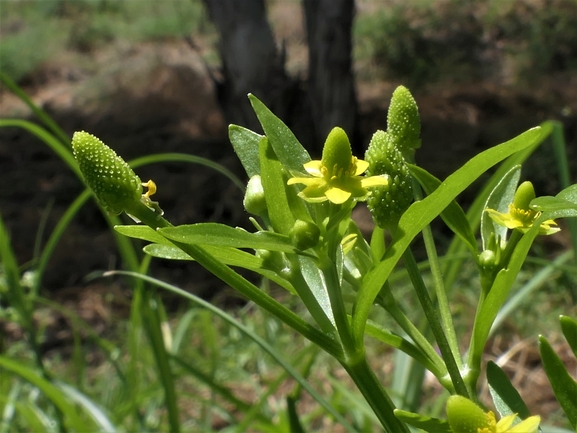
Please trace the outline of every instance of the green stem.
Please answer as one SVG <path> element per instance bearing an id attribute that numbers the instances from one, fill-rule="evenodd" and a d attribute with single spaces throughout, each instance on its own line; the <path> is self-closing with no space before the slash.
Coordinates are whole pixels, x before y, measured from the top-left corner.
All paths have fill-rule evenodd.
<path id="1" fill-rule="evenodd" d="M 447 368 L 443 360 L 426 338 L 412 322 L 408 318 L 405 314 L 399 307 L 391 291 L 387 282 L 376 301 L 392 316 L 395 321 L 435 366 L 439 372 L 437 376 L 439 380 L 448 373 Z"/>
<path id="2" fill-rule="evenodd" d="M 371 407 L 387 433 L 410 433 L 408 427 L 394 415 L 394 411 L 395 407 L 389 396 L 369 365 L 364 355 L 354 363 L 350 364 L 342 363 L 343 366 Z"/>
<path id="3" fill-rule="evenodd" d="M 441 323 L 453 356 L 456 361 L 459 368 L 463 368 L 463 362 L 460 351 L 448 299 L 435 244 L 434 241 L 432 231 L 430 226 L 426 226 L 422 232 L 432 276 L 439 310 Z"/>
<path id="4" fill-rule="evenodd" d="M 459 368 L 463 368 L 463 361 L 460 352 L 457 338 L 453 321 L 443 277 L 434 239 L 430 225 L 423 227 L 422 233 L 424 241 L 433 280 L 434 287 L 440 314 L 441 323 L 450 348 Z M 417 180 L 413 178 L 412 181 L 415 200 L 423 200 L 423 195 L 420 185 Z"/>
<path id="5" fill-rule="evenodd" d="M 433 304 L 418 268 L 416 261 L 410 249 L 407 249 L 403 255 L 403 259 L 410 278 L 430 326 L 439 348 L 442 357 L 445 362 L 448 372 L 457 394 L 469 398 L 469 392 L 461 375 L 456 361 L 446 337 L 436 312 Z"/>
<path id="6" fill-rule="evenodd" d="M 364 353 L 364 349 L 361 342 L 359 342 L 360 348 L 356 345 L 353 337 L 348 318 L 337 273 L 336 272 L 336 266 L 327 256 L 319 258 L 320 267 L 325 279 L 330 302 L 339 336 L 341 340 L 347 360 L 356 358 Z"/>

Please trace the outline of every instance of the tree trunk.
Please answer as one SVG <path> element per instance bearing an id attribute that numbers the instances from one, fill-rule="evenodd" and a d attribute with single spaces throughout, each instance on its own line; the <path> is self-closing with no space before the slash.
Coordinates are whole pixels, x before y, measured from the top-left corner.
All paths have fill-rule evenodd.
<path id="1" fill-rule="evenodd" d="M 305 17 L 309 50 L 309 66 L 308 91 L 315 129 L 315 136 L 322 143 L 332 128 L 337 125 L 343 128 L 347 133 L 357 151 L 361 147 L 358 141 L 357 118 L 357 103 L 352 70 L 352 37 L 351 33 L 354 14 L 354 0 L 304 0 Z"/>
<path id="2" fill-rule="evenodd" d="M 221 55 L 223 79 L 217 86 L 217 95 L 227 122 L 238 124 L 257 131 L 262 130 L 247 98 L 249 92 L 254 94 L 270 108 L 280 119 L 286 119 L 291 89 L 295 85 L 286 74 L 284 68 L 285 54 L 278 52 L 272 31 L 266 18 L 266 14 L 264 0 L 203 0 L 209 12 L 210 17 L 217 28 L 220 36 L 219 50 Z"/>

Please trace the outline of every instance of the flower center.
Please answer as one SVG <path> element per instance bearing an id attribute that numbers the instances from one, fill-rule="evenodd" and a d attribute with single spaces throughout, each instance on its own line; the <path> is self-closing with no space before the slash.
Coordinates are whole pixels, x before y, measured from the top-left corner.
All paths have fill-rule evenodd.
<path id="1" fill-rule="evenodd" d="M 517 207 L 512 203 L 509 207 L 509 212 L 512 217 L 522 223 L 524 227 L 528 227 L 532 225 L 535 220 L 539 215 L 539 213 L 534 211 L 530 209 L 524 209 Z"/>

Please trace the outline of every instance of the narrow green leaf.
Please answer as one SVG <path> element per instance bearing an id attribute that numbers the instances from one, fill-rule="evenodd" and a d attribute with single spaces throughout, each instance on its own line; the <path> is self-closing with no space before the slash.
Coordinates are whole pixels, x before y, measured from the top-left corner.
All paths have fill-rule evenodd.
<path id="1" fill-rule="evenodd" d="M 231 143 L 249 178 L 260 173 L 259 147 L 259 143 L 263 136 L 239 125 L 230 125 L 228 131 Z"/>
<path id="2" fill-rule="evenodd" d="M 64 143 L 42 127 L 26 120 L 16 119 L 0 119 L 0 127 L 18 127 L 26 130 L 34 135 L 41 140 L 55 152 L 79 178 L 82 178 L 79 168 L 72 154 L 70 146 L 70 140 Z"/>
<path id="3" fill-rule="evenodd" d="M 179 288 L 143 274 L 123 271 L 112 271 L 107 275 L 124 275 L 141 279 L 147 282 L 183 297 L 208 310 L 236 328 L 245 335 L 251 339 L 275 360 L 290 375 L 330 414 L 348 431 L 353 432 L 357 431 L 349 424 L 346 419 L 317 392 L 311 386 L 307 380 L 287 361 L 285 357 L 275 350 L 272 346 L 259 336 L 252 330 L 245 326 L 229 314 L 196 296 Z"/>
<path id="4" fill-rule="evenodd" d="M 62 129 L 48 114 L 32 101 L 25 91 L 16 84 L 7 74 L 0 70 L 0 81 L 25 103 L 31 110 L 44 124 L 52 133 L 57 138 L 65 145 L 70 145 L 70 138 Z"/>
<path id="5" fill-rule="evenodd" d="M 283 165 L 289 169 L 299 171 L 303 171 L 303 164 L 311 160 L 310 156 L 289 128 L 260 101 L 257 97 L 249 93 L 249 98 L 252 106 L 274 151 Z"/>
<path id="6" fill-rule="evenodd" d="M 250 253 L 236 249 L 236 248 L 205 245 L 204 248 L 217 259 L 230 266 L 240 267 L 248 269 L 256 269 L 262 266 L 262 259 Z M 144 246 L 143 251 L 154 257 L 172 260 L 195 260 L 179 248 L 173 245 L 153 244 Z"/>
<path id="7" fill-rule="evenodd" d="M 164 391 L 164 408 L 167 414 L 170 431 L 176 433 L 180 432 L 180 422 L 178 404 L 178 398 L 176 393 L 174 377 L 170 363 L 162 328 L 163 317 L 162 304 L 154 292 L 147 290 L 143 292 L 143 300 L 141 306 L 142 321 L 151 345 L 156 365 L 156 373 L 159 381 Z"/>
<path id="8" fill-rule="evenodd" d="M 572 202 L 558 197 L 546 196 L 542 196 L 534 199 L 531 203 L 531 208 L 539 211 L 548 212 L 553 212 L 566 210 L 571 212 L 566 216 L 577 216 L 577 203 L 572 203 Z"/>
<path id="9" fill-rule="evenodd" d="M 397 418 L 410 425 L 430 433 L 452 433 L 451 429 L 447 421 L 425 416 L 424 416 L 399 409 L 395 409 L 394 413 Z"/>
<path id="10" fill-rule="evenodd" d="M 268 212 L 272 227 L 279 233 L 288 234 L 293 225 L 295 220 L 288 202 L 286 191 L 286 184 L 287 180 L 283 174 L 286 171 L 276 154 L 267 138 L 263 138 L 259 145 L 260 152 L 261 176 L 262 184 L 265 194 Z"/>
<path id="11" fill-rule="evenodd" d="M 134 169 L 138 167 L 153 164 L 157 164 L 165 162 L 174 162 L 195 164 L 207 167 L 223 175 L 233 182 L 241 191 L 245 190 L 246 183 L 242 181 L 231 171 L 221 164 L 206 158 L 201 157 L 184 153 L 159 153 L 142 156 L 129 161 L 127 161 L 130 167 Z"/>
<path id="12" fill-rule="evenodd" d="M 18 375 L 38 388 L 48 399 L 54 403 L 63 414 L 66 424 L 77 431 L 95 431 L 92 426 L 86 425 L 86 421 L 79 417 L 77 409 L 74 404 L 70 403 L 62 391 L 54 385 L 39 375 L 33 370 L 27 367 L 21 363 L 4 357 L 0 357 L 0 366 L 13 373 Z"/>
<path id="13" fill-rule="evenodd" d="M 175 227 L 169 227 L 158 229 L 159 233 L 169 239 L 179 243 L 208 246 L 207 245 L 226 247 L 240 248 L 263 249 L 271 251 L 294 252 L 294 248 L 288 236 L 283 235 L 276 233 L 264 231 L 252 233 L 240 228 L 234 228 L 223 224 L 215 223 L 199 223 L 190 225 L 183 225 Z"/>
<path id="14" fill-rule="evenodd" d="M 378 324 L 370 320 L 367 320 L 366 335 L 370 336 L 378 340 L 407 354 L 421 364 L 435 375 L 440 378 L 441 374 L 439 370 L 435 365 L 419 348 L 409 341 L 402 337 L 397 335 Z"/>
<path id="15" fill-rule="evenodd" d="M 195 378 L 210 388 L 211 392 L 219 395 L 225 400 L 235 406 L 238 411 L 242 413 L 248 412 L 253 405 L 238 398 L 232 393 L 230 389 L 215 381 L 214 377 L 205 373 L 196 367 L 193 363 L 187 362 L 181 358 L 173 355 L 171 359 L 182 368 L 191 376 Z M 257 420 L 264 423 L 271 423 L 268 419 L 259 412 L 256 416 Z"/>
<path id="16" fill-rule="evenodd" d="M 165 237 L 160 235 L 153 229 L 148 226 L 142 225 L 114 225 L 114 230 L 122 235 L 137 239 L 148 241 L 154 243 L 166 245 L 173 245 Z"/>
<path id="17" fill-rule="evenodd" d="M 513 201 L 514 197 L 520 177 L 521 169 L 521 165 L 515 165 L 505 174 L 501 180 L 495 187 L 490 194 L 485 204 L 484 209 L 489 208 L 507 214 L 509 206 Z M 505 242 L 508 228 L 499 224 L 495 223 L 487 213 L 483 211 L 481 217 L 481 233 L 483 250 L 487 250 L 489 247 L 488 243 L 492 233 L 495 235 L 495 240 L 500 239 L 500 242 Z"/>
<path id="18" fill-rule="evenodd" d="M 577 204 L 577 184 L 574 184 L 564 189 L 556 195 L 557 198 L 565 200 L 574 204 Z"/>
<path id="19" fill-rule="evenodd" d="M 477 241 L 465 214 L 463 210 L 457 202 L 453 200 L 440 215 L 450 229 L 462 239 L 473 254 L 477 255 Z M 412 176 L 416 178 L 428 195 L 432 194 L 441 184 L 441 181 L 427 171 L 415 165 L 409 164 L 408 166 Z"/>
<path id="20" fill-rule="evenodd" d="M 562 361 L 545 338 L 539 335 L 539 349 L 545 371 L 551 384 L 555 395 L 570 423 L 574 429 L 577 429 L 577 383 L 568 372 Z"/>
<path id="21" fill-rule="evenodd" d="M 560 316 L 559 320 L 560 322 L 561 328 L 564 335 L 575 356 L 577 357 L 577 321 L 567 316 Z"/>
<path id="22" fill-rule="evenodd" d="M 299 255 L 298 260 L 303 277 L 307 284 L 310 291 L 314 297 L 314 301 L 306 294 L 301 292 L 301 297 L 310 311 L 312 309 L 313 317 L 319 321 L 328 318 L 332 325 L 335 326 L 335 321 L 331 304 L 328 292 L 327 284 L 320 269 L 311 258 Z M 317 312 L 318 308 L 319 305 L 322 312 Z"/>
<path id="23" fill-rule="evenodd" d="M 104 411 L 104 410 L 77 389 L 63 382 L 58 382 L 56 385 L 73 401 L 83 408 L 91 417 L 101 431 L 105 431 L 107 433 L 114 433 L 118 431 L 112 423 L 108 416 Z"/>
<path id="24" fill-rule="evenodd" d="M 290 428 L 290 432 L 307 432 L 300 421 L 298 413 L 296 407 L 297 402 L 295 398 L 291 396 L 287 396 L 286 400 L 287 410 L 287 415 L 289 423 Z"/>
<path id="25" fill-rule="evenodd" d="M 516 413 L 521 420 L 527 418 L 532 415 L 518 392 L 511 383 L 505 372 L 493 361 L 489 361 L 487 365 L 487 378 L 489 385 L 489 389 L 494 403 L 497 410 L 502 417 Z"/>
<path id="26" fill-rule="evenodd" d="M 364 328 L 372 305 L 383 285 L 409 245 L 418 233 L 446 208 L 455 198 L 488 169 L 509 156 L 534 144 L 541 136 L 541 128 L 533 128 L 511 140 L 487 150 L 476 156 L 451 175 L 430 195 L 423 200 L 413 203 L 401 218 L 391 246 L 387 251 L 383 260 L 370 272 L 366 275 L 358 295 L 353 314 L 353 327 L 355 339 L 361 342 L 364 332 Z"/>

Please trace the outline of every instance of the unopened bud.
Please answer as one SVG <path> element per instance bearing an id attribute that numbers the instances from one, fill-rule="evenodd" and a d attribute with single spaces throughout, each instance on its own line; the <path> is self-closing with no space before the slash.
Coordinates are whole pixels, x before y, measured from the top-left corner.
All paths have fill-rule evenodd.
<path id="1" fill-rule="evenodd" d="M 313 247 L 318 244 L 320 236 L 320 230 L 318 226 L 311 222 L 300 220 L 296 220 L 289 233 L 289 236 L 293 245 L 300 250 L 305 250 Z"/>

